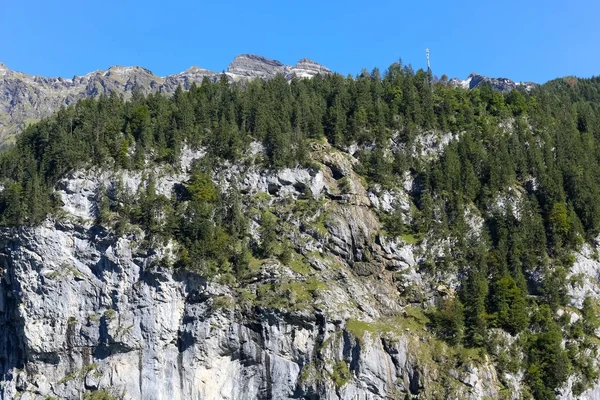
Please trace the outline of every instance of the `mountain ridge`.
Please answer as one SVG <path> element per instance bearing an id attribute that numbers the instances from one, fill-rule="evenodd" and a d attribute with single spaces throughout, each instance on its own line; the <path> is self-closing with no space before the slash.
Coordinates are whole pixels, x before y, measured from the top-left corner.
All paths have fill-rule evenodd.
<path id="1" fill-rule="evenodd" d="M 279 61 L 256 55 L 243 54 L 234 58 L 226 72 L 217 72 L 195 66 L 179 73 L 165 76 L 157 76 L 149 69 L 139 66 L 112 66 L 105 70 L 96 70 L 81 76 L 76 75 L 71 78 L 57 77 L 44 77 L 11 70 L 4 64 L 0 62 L 0 146 L 10 145 L 16 134 L 28 124 L 48 116 L 62 106 L 67 106 L 81 99 L 115 92 L 129 97 L 136 88 L 146 94 L 157 92 L 171 95 L 179 86 L 187 90 L 195 83 L 200 83 L 205 77 L 215 82 L 223 73 L 233 81 L 258 78 L 269 79 L 281 72 L 289 81 L 296 76 L 302 78 L 310 78 L 318 74 L 327 74 L 332 72 L 324 66 L 306 58 L 301 59 L 295 66 L 285 65 Z"/>
<path id="2" fill-rule="evenodd" d="M 493 88 L 502 92 L 508 92 L 514 89 L 518 89 L 522 88 L 528 91 L 539 85 L 539 84 L 530 81 L 524 82 L 517 82 L 505 77 L 492 78 L 473 72 L 464 80 L 461 80 L 457 78 L 450 79 L 450 84 L 472 90 L 484 84 L 488 84 Z"/>
<path id="3" fill-rule="evenodd" d="M 19 76 L 26 76 L 35 79 L 66 81 L 73 81 L 99 74 L 105 75 L 116 70 L 123 70 L 127 71 L 140 70 L 162 79 L 184 74 L 192 71 L 196 71 L 200 70 L 212 74 L 220 75 L 224 73 L 230 75 L 243 75 L 235 72 L 238 65 L 244 62 L 250 63 L 252 67 L 260 68 L 264 65 L 270 65 L 276 70 L 282 69 L 289 70 L 295 70 L 302 69 L 303 66 L 310 66 L 323 72 L 332 72 L 329 68 L 306 57 L 299 59 L 297 63 L 293 65 L 287 65 L 278 60 L 254 54 L 244 53 L 235 57 L 227 67 L 220 72 L 205 68 L 198 65 L 192 65 L 188 68 L 180 72 L 163 75 L 156 74 L 150 69 L 140 65 L 131 65 L 117 64 L 111 65 L 105 69 L 97 69 L 86 73 L 82 75 L 75 74 L 71 77 L 58 75 L 48 76 L 40 74 L 34 74 L 12 69 L 5 63 L 0 60 L 0 72 L 6 75 Z M 255 77 L 259 71 L 254 70 L 250 70 L 248 76 Z"/>
<path id="4" fill-rule="evenodd" d="M 308 58 L 302 58 L 294 65 L 286 65 L 277 60 L 258 55 L 245 53 L 236 56 L 224 72 L 217 72 L 197 66 L 193 66 L 181 72 L 164 76 L 155 75 L 151 70 L 144 67 L 115 65 L 103 70 L 96 70 L 80 76 L 75 75 L 71 78 L 34 75 L 12 70 L 0 61 L 0 147 L 5 147 L 13 143 L 15 135 L 29 124 L 48 116 L 61 107 L 70 105 L 81 99 L 114 92 L 129 97 L 136 89 L 145 94 L 154 93 L 172 94 L 179 86 L 188 91 L 193 83 L 200 83 L 205 78 L 215 82 L 223 73 L 232 81 L 260 78 L 269 79 L 281 73 L 287 80 L 297 78 L 311 78 L 319 74 L 329 74 L 334 73 L 329 68 Z M 466 80 L 450 79 L 449 84 L 471 90 L 487 82 L 495 89 L 505 92 L 522 87 L 528 90 L 538 85 L 531 82 L 519 83 L 506 78 L 491 78 L 473 72 Z"/>

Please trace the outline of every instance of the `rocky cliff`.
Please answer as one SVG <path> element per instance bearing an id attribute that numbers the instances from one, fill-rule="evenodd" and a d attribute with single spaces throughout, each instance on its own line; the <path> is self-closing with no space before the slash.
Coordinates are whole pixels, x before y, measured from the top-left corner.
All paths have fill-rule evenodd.
<path id="1" fill-rule="evenodd" d="M 193 83 L 201 83 L 205 77 L 215 82 L 222 73 L 194 67 L 180 73 L 163 77 L 157 76 L 147 69 L 140 67 L 130 67 L 114 66 L 106 70 L 98 70 L 83 76 L 75 76 L 71 78 L 48 78 L 29 75 L 11 70 L 0 62 L 0 146 L 12 143 L 15 134 L 29 124 L 49 115 L 63 106 L 67 106 L 80 99 L 113 93 L 122 94 L 129 97 L 134 90 L 139 90 L 143 93 L 157 92 L 171 94 L 180 86 L 188 90 Z M 301 60 L 294 66 L 286 66 L 278 61 L 259 56 L 244 54 L 235 58 L 229 67 L 226 75 L 233 80 L 274 77 L 279 72 L 289 80 L 296 76 L 302 78 L 331 73 L 329 69 L 305 58 Z"/>
<path id="2" fill-rule="evenodd" d="M 396 96 L 406 90 L 432 99 L 419 74 L 393 66 L 383 80 L 368 74 L 356 77 L 327 76 L 316 80 L 264 80 L 281 73 L 284 77 L 322 73 L 324 68 L 306 59 L 294 67 L 247 54 L 236 59 L 227 75 L 241 84 L 204 83 L 201 89 L 170 96 L 134 96 L 129 103 L 115 96 L 80 102 L 27 129 L 0 160 L 0 399 L 269 399 L 292 398 L 319 399 L 592 399 L 599 398 L 600 272 L 600 210 L 596 205 L 600 167 L 590 131 L 565 135 L 562 126 L 584 130 L 597 125 L 592 113 L 575 115 L 568 100 L 546 95 L 543 108 L 528 100 L 513 108 L 520 96 L 471 96 L 464 90 L 435 85 L 442 107 L 427 106 L 425 114 L 413 96 Z M 129 93 L 142 86 L 157 91 L 217 76 L 198 67 L 158 82 L 148 70 L 115 66 L 101 75 Z M 541 93 L 590 92 L 598 82 L 558 80 L 538 89 Z M 466 103 L 456 109 L 458 94 Z M 46 86 L 57 82 L 35 78 Z"/>
<path id="3" fill-rule="evenodd" d="M 245 208 L 266 207 L 279 216 L 294 247 L 293 257 L 285 263 L 275 258 L 251 261 L 254 279 L 246 286 L 238 287 L 218 277 L 210 281 L 170 266 L 174 243 L 148 243 L 142 230 L 132 228 L 121 237 L 95 223 L 99 188 L 109 188 L 120 182 L 132 192 L 145 182 L 142 174 L 128 171 L 80 170 L 63 179 L 56 188 L 64 213 L 38 227 L 1 231 L 0 340 L 0 399 L 77 399 L 94 392 L 126 399 L 278 399 L 290 398 L 325 399 L 391 399 L 411 395 L 423 398 L 497 399 L 502 385 L 491 362 L 474 352 L 461 352 L 434 338 L 426 326 L 421 304 L 437 294 L 438 283 L 418 270 L 422 252 L 417 246 L 389 238 L 381 231 L 377 212 L 391 206 L 391 201 L 404 195 L 367 191 L 352 169 L 353 157 L 318 144 L 312 151 L 320 167 L 269 172 L 253 166 L 224 168 L 213 177 L 224 188 L 237 180 L 246 197 Z M 204 153 L 185 150 L 180 168 L 155 168 L 157 193 L 170 194 L 174 187 L 188 179 L 188 166 Z M 316 221 L 300 211 L 289 210 L 301 204 L 319 211 Z M 303 197 L 310 187 L 311 198 Z"/>
<path id="4" fill-rule="evenodd" d="M 456 280 L 451 271 L 430 274 L 423 265 L 430 252 L 443 252 L 444 245 L 431 238 L 418 245 L 389 237 L 381 229 L 379 214 L 399 205 L 408 212 L 407 193 L 365 188 L 362 179 L 353 172 L 353 156 L 316 142 L 310 151 L 316 167 L 269 171 L 248 163 L 224 166 L 212 176 L 224 191 L 235 182 L 244 196 L 245 213 L 256 215 L 256 209 L 271 209 L 282 225 L 281 234 L 292 243 L 293 255 L 286 263 L 276 258 L 251 261 L 253 279 L 241 287 L 221 276 L 210 280 L 171 266 L 176 244 L 149 241 L 144 232 L 132 225 L 120 236 L 96 222 L 100 191 L 120 185 L 133 194 L 144 185 L 147 174 L 94 168 L 75 171 L 60 181 L 55 190 L 63 205 L 61 213 L 36 228 L 5 229 L 0 234 L 0 375 L 0 399 L 48 399 L 111 398 L 136 399 L 405 399 L 450 399 L 520 398 L 521 374 L 499 374 L 490 359 L 473 350 L 451 347 L 432 336 L 422 307 L 440 296 L 452 296 Z M 189 179 L 189 167 L 205 153 L 184 148 L 179 165 L 153 168 L 157 193 L 169 195 Z M 574 306 L 585 295 L 600 293 L 595 276 L 600 264 L 593 259 L 594 250 L 587 245 L 578 256 L 572 272 L 582 277 L 572 289 Z M 596 399 L 600 390 L 595 386 L 579 398 Z M 260 236 L 260 220 L 253 216 L 253 235 Z M 259 144 L 252 144 L 249 158 L 263 151 Z M 571 399 L 570 389 L 566 387 L 562 398 Z M 499 332 L 499 338 L 510 342 L 511 338 Z"/>

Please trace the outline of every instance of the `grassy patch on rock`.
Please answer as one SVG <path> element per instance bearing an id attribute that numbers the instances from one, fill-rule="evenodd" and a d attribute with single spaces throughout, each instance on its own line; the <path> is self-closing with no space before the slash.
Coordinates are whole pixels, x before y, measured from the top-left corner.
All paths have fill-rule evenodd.
<path id="1" fill-rule="evenodd" d="M 351 373 L 346 362 L 342 360 L 336 362 L 333 367 L 333 372 L 329 375 L 337 388 L 341 388 L 343 386 L 349 381 L 351 377 Z"/>
<path id="2" fill-rule="evenodd" d="M 312 277 L 308 277 L 305 281 L 291 281 L 266 284 L 262 284 L 257 287 L 257 304 L 263 307 L 281 310 L 301 310 L 309 308 L 312 304 L 314 300 L 318 290 L 322 290 L 326 289 L 326 284 Z"/>

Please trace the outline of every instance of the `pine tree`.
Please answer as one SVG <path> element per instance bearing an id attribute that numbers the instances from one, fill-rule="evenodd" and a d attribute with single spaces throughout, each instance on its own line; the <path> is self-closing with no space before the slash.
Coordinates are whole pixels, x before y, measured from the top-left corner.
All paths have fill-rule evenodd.
<path id="1" fill-rule="evenodd" d="M 466 336 L 466 342 L 472 346 L 484 346 L 487 335 L 487 316 L 485 307 L 486 299 L 488 292 L 488 285 L 484 275 L 485 267 L 481 265 L 471 269 L 468 274 L 467 280 L 461 293 L 461 299 L 464 306 L 465 314 Z"/>

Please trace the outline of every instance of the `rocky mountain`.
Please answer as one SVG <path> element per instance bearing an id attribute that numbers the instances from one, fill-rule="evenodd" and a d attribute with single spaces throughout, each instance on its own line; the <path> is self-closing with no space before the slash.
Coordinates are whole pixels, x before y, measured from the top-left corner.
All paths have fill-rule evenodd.
<path id="1" fill-rule="evenodd" d="M 246 54 L 235 58 L 228 68 L 228 73 L 234 76 L 249 77 L 259 77 L 265 79 L 273 77 L 277 74 L 283 74 L 288 80 L 295 76 L 309 78 L 319 74 L 328 74 L 332 72 L 329 69 L 306 58 L 301 59 L 295 66 L 287 66 L 275 60 L 271 60 L 261 56 Z"/>
<path id="2" fill-rule="evenodd" d="M 315 205 L 323 201 L 329 216 L 322 225 L 296 221 L 294 240 L 305 254 L 287 265 L 274 258 L 255 264 L 257 281 L 237 290 L 225 282 L 210 282 L 198 276 L 163 266 L 172 256 L 171 244 L 143 247 L 144 232 L 136 232 L 120 238 L 94 225 L 99 189 L 116 185 L 119 180 L 133 193 L 144 183 L 142 173 L 104 170 L 75 171 L 59 183 L 58 190 L 68 220 L 50 221 L 33 229 L 7 230 L 0 233 L 2 272 L 0 291 L 0 352 L 2 356 L 0 398 L 41 399 L 49 398 L 74 399 L 87 391 L 100 390 L 129 399 L 284 399 L 288 398 L 329 399 L 388 399 L 401 392 L 439 399 L 446 390 L 463 399 L 497 398 L 501 388 L 493 366 L 477 358 L 451 370 L 443 366 L 452 356 L 435 355 L 436 347 L 452 352 L 423 328 L 421 311 L 400 299 L 399 290 L 417 290 L 427 298 L 437 290 L 418 270 L 418 247 L 379 236 L 380 224 L 374 210 L 390 207 L 391 193 L 368 191 L 352 169 L 353 157 L 326 146 L 314 146 L 311 154 L 323 164 L 316 171 L 299 168 L 271 172 L 255 167 L 225 167 L 213 177 L 224 187 L 237 180 L 249 198 L 265 198 L 263 206 L 278 214 L 288 202 L 299 201 L 308 186 Z M 191 162 L 203 157 L 203 152 L 185 150 L 177 168 L 155 168 L 157 191 L 168 196 L 176 186 L 188 181 Z M 340 194 L 339 173 L 345 176 L 352 189 Z M 365 251 L 380 262 L 377 266 L 362 262 Z M 283 313 L 273 312 L 273 307 L 287 310 Z"/>
<path id="3" fill-rule="evenodd" d="M 504 92 L 509 92 L 514 89 L 523 88 L 528 91 L 539 85 L 532 82 L 516 82 L 506 78 L 491 78 L 475 73 L 471 73 L 464 81 L 457 78 L 450 79 L 450 84 L 468 89 L 473 89 L 482 85 L 483 84 L 488 84 L 495 89 Z"/>
<path id="4" fill-rule="evenodd" d="M 357 161 L 352 155 L 324 145 L 312 145 L 311 154 L 318 169 L 293 168 L 271 171 L 246 163 L 221 168 L 212 178 L 225 189 L 238 181 L 249 202 L 243 207 L 262 207 L 284 218 L 291 204 L 304 202 L 323 211 L 321 220 L 290 219 L 291 239 L 300 254 L 285 264 L 276 258 L 254 262 L 255 281 L 241 288 L 166 266 L 174 256 L 173 242 L 147 246 L 146 232 L 135 229 L 121 237 L 95 224 L 100 192 L 120 185 L 132 194 L 144 186 L 145 173 L 99 168 L 76 170 L 59 182 L 56 192 L 62 203 L 63 216 L 34 228 L 5 229 L 0 232 L 0 374 L 0 399 L 42 400 L 51 398 L 78 399 L 85 393 L 102 393 L 110 398 L 157 400 L 162 399 L 396 399 L 404 394 L 423 399 L 459 398 L 463 399 L 520 398 L 520 376 L 507 372 L 501 377 L 488 358 L 453 348 L 431 335 L 419 304 L 453 293 L 457 278 L 450 272 L 435 277 L 421 267 L 431 252 L 441 251 L 445 243 L 426 241 L 415 245 L 383 234 L 378 213 L 392 210 L 395 203 L 408 210 L 408 193 L 367 187 L 352 168 Z M 177 165 L 153 168 L 157 193 L 168 195 L 190 179 L 190 166 L 206 153 L 185 148 Z M 573 306 L 579 306 L 584 295 L 600 292 L 596 277 L 600 263 L 594 256 L 598 250 L 588 246 L 578 254 L 573 269 L 581 282 L 572 288 Z M 600 385 L 583 392 L 581 399 L 596 399 L 600 394 Z M 498 330 L 496 339 L 501 347 L 510 345 L 511 337 Z M 255 142 L 247 156 L 251 158 L 264 150 Z M 572 399 L 567 385 L 560 399 Z M 257 219 L 253 234 L 260 235 Z"/>
<path id="5" fill-rule="evenodd" d="M 158 92 L 168 94 L 173 93 L 178 86 L 188 89 L 194 83 L 200 83 L 206 77 L 214 82 L 222 73 L 194 67 L 180 73 L 163 77 L 156 76 L 150 70 L 140 67 L 130 67 L 114 66 L 106 70 L 98 70 L 82 76 L 75 76 L 69 79 L 63 78 L 49 78 L 28 75 L 8 69 L 4 64 L 0 63 L 0 147 L 9 144 L 14 140 L 14 135 L 28 124 L 47 116 L 62 106 L 67 106 L 83 98 L 96 96 L 113 92 L 130 96 L 134 89 L 140 90 L 144 93 Z M 235 58 L 228 68 L 226 74 L 232 80 L 259 78 L 268 79 L 280 73 L 290 80 L 294 77 L 309 78 L 319 74 L 332 73 L 329 69 L 306 58 L 302 59 L 294 66 L 286 66 L 278 61 L 255 55 L 245 54 Z"/>
<path id="6" fill-rule="evenodd" d="M 471 96 L 466 89 L 435 86 L 436 102 L 431 101 L 431 88 L 423 83 L 423 75 L 393 64 L 386 76 L 324 76 L 322 80 L 299 80 L 291 87 L 281 78 L 264 85 L 223 85 L 219 82 L 169 97 L 167 89 L 219 75 L 199 68 L 159 80 L 145 69 L 116 67 L 66 82 L 32 77 L 32 84 L 63 88 L 96 82 L 128 94 L 138 86 L 167 96 L 103 97 L 61 110 L 21 133 L 17 145 L 0 152 L 0 400 L 282 399 L 375 400 L 408 399 L 498 399 L 591 400 L 600 398 L 600 206 L 600 160 L 593 138 L 600 136 L 597 93 L 598 79 L 556 80 L 540 87 L 539 103 L 530 101 L 527 91 L 506 96 Z M 268 79 L 276 74 L 313 76 L 326 70 L 307 59 L 293 67 L 247 54 L 237 58 L 227 73 L 230 79 Z"/>

